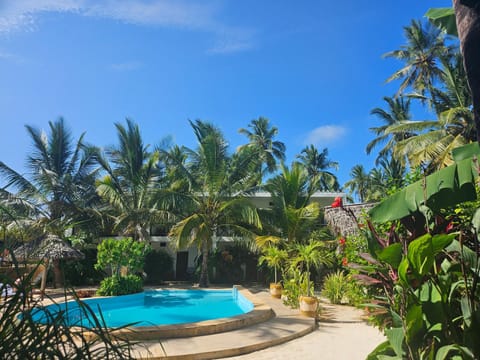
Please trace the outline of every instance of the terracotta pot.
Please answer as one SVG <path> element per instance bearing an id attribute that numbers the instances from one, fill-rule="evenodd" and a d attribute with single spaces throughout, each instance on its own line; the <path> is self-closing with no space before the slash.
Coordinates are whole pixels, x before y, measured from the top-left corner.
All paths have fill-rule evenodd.
<path id="1" fill-rule="evenodd" d="M 282 292 L 282 287 L 281 283 L 270 283 L 270 292 L 271 296 L 277 298 L 281 298 Z"/>
<path id="2" fill-rule="evenodd" d="M 306 316 L 311 317 L 316 317 L 317 315 L 318 303 L 319 305 L 318 299 L 315 297 L 300 296 L 299 301 L 299 305 L 301 313 Z"/>

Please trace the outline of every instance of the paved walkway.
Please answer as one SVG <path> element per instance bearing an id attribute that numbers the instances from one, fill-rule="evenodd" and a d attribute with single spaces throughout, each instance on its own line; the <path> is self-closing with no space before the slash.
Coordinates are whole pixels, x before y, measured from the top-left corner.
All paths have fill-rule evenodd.
<path id="1" fill-rule="evenodd" d="M 315 331 L 302 337 L 274 347 L 244 355 L 227 358 L 231 360 L 288 360 L 292 359 L 311 360 L 364 360 L 371 351 L 379 344 L 386 340 L 380 331 L 364 322 L 361 318 L 362 312 L 354 307 L 346 306 L 333 305 L 326 303 L 322 303 L 322 318 Z"/>

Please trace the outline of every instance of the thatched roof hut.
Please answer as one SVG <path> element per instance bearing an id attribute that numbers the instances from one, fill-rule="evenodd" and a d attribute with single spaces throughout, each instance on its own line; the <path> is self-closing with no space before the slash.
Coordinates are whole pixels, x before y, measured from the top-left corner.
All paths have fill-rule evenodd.
<path id="1" fill-rule="evenodd" d="M 84 254 L 71 246 L 56 235 L 50 234 L 25 244 L 15 249 L 14 254 L 17 259 L 30 260 L 37 260 L 46 259 L 50 260 L 71 259 L 84 259 Z"/>
<path id="2" fill-rule="evenodd" d="M 375 203 L 366 203 L 364 204 L 355 204 L 345 205 L 338 207 L 325 207 L 325 221 L 333 233 L 337 236 L 346 236 L 355 234 L 359 232 L 358 221 L 362 221 L 367 212 L 377 204 Z"/>

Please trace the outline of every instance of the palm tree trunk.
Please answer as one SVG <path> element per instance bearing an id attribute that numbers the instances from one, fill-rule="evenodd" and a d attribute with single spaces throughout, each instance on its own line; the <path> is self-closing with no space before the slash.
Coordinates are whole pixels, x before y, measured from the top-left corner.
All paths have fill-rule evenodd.
<path id="1" fill-rule="evenodd" d="M 208 287 L 208 261 L 209 245 L 208 241 L 204 241 L 202 245 L 202 259 L 201 272 L 199 282 L 199 286 L 202 287 Z"/>
<path id="2" fill-rule="evenodd" d="M 464 65 L 473 100 L 473 107 L 474 117 L 477 133 L 477 140 L 480 144 L 480 54 L 480 5 L 474 1 L 458 0 L 453 0 L 458 33 L 460 41 L 461 50 L 464 60 Z"/>

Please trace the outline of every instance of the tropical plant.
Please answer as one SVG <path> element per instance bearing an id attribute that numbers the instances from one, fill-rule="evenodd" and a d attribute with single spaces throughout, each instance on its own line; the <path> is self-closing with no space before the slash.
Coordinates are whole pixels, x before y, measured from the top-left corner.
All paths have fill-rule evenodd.
<path id="1" fill-rule="evenodd" d="M 104 239 L 98 246 L 97 261 L 95 268 L 100 270 L 108 268 L 114 277 L 119 277 L 123 267 L 125 275 L 131 272 L 137 272 L 143 270 L 144 260 L 146 255 L 150 250 L 150 246 L 143 242 L 137 242 L 130 238 L 119 239 L 111 238 L 109 239 Z"/>
<path id="2" fill-rule="evenodd" d="M 200 280 L 200 287 L 208 286 L 208 254 L 217 235 L 238 233 L 248 236 L 252 236 L 252 230 L 256 227 L 261 227 L 256 209 L 250 201 L 244 196 L 245 192 L 251 188 L 256 180 L 251 157 L 239 151 L 231 157 L 227 151 L 227 144 L 220 130 L 211 124 L 198 120 L 190 123 L 194 131 L 198 144 L 197 150 L 186 149 L 187 158 L 183 163 L 171 162 L 171 166 L 178 166 L 180 171 L 189 183 L 188 192 L 171 191 L 165 194 L 163 201 L 179 218 L 171 230 L 170 235 L 175 241 L 179 249 L 195 244 L 200 249 L 202 257 Z M 163 153 L 168 157 L 168 152 Z"/>
<path id="3" fill-rule="evenodd" d="M 127 127 L 117 123 L 116 124 L 119 145 L 115 147 L 111 147 L 106 150 L 106 157 L 102 156 L 99 160 L 103 170 L 107 174 L 101 179 L 97 180 L 97 192 L 113 209 L 113 213 L 115 220 L 115 230 L 120 231 L 123 235 L 132 237 L 137 240 L 144 241 L 148 239 L 151 225 L 160 223 L 168 218 L 168 214 L 159 208 L 156 197 L 161 186 L 162 174 L 159 165 L 159 152 L 148 152 L 148 146 L 144 145 L 138 125 L 127 118 Z"/>
<path id="4" fill-rule="evenodd" d="M 136 275 L 131 274 L 124 276 L 114 276 L 108 277 L 102 280 L 96 293 L 99 296 L 117 296 L 138 293 L 143 291 L 143 283 L 142 278 Z"/>
<path id="5" fill-rule="evenodd" d="M 256 237 L 257 245 L 261 248 L 268 244 L 276 244 L 283 240 L 288 244 L 292 244 L 306 241 L 311 231 L 315 230 L 320 225 L 319 221 L 320 209 L 318 203 L 309 201 L 316 188 L 315 179 L 310 178 L 303 164 L 294 161 L 289 169 L 286 165 L 281 165 L 282 173 L 268 180 L 263 188 L 271 194 L 271 207 L 267 209 L 263 209 L 259 210 L 264 228 L 264 234 Z"/>
<path id="6" fill-rule="evenodd" d="M 68 315 L 66 311 L 52 312 L 52 307 L 45 307 L 37 297 L 30 302 L 31 292 L 31 281 L 33 274 L 33 269 L 32 273 L 26 274 L 21 282 L 14 283 L 4 275 L 0 275 L 0 293 L 4 294 L 8 287 L 16 287 L 16 292 L 3 301 L 0 316 L 0 353 L 4 359 L 43 359 L 47 358 L 62 359 L 132 359 L 132 343 L 125 339 L 119 339 L 112 330 L 117 330 L 107 327 L 101 316 L 96 316 L 94 309 L 89 308 L 88 304 L 80 301 L 74 292 L 70 293 L 65 292 L 63 298 L 73 296 L 78 307 L 78 316 L 91 319 L 91 327 L 87 328 L 81 325 L 75 326 L 68 326 Z M 34 316 L 37 311 L 42 311 L 49 320 L 44 324 L 34 320 Z M 55 305 L 57 300 L 47 296 L 48 301 Z"/>
<path id="7" fill-rule="evenodd" d="M 370 128 L 370 131 L 374 132 L 377 137 L 367 144 L 366 151 L 369 155 L 376 146 L 382 143 L 387 142 L 383 148 L 378 152 L 377 161 L 392 152 L 396 143 L 415 135 L 416 134 L 408 131 L 389 132 L 385 131 L 392 125 L 411 119 L 410 107 L 411 99 L 404 96 L 400 96 L 398 97 L 383 97 L 388 106 L 388 109 L 383 109 L 378 107 L 371 110 L 371 114 L 374 115 L 382 121 L 385 125 Z"/>
<path id="8" fill-rule="evenodd" d="M 307 244 L 296 244 L 293 249 L 294 253 L 294 256 L 292 260 L 292 266 L 299 268 L 306 274 L 307 280 L 307 291 L 304 295 L 308 297 L 313 295 L 312 287 L 310 285 L 310 272 L 312 268 L 316 269 L 320 267 L 320 265 L 333 265 L 333 258 L 331 252 L 326 251 L 325 246 L 322 242 L 316 241 L 311 241 Z"/>
<path id="9" fill-rule="evenodd" d="M 413 20 L 409 26 L 404 27 L 405 35 L 407 43 L 396 50 L 386 53 L 384 57 L 392 57 L 404 62 L 404 67 L 394 73 L 387 81 L 388 82 L 399 79 L 401 82 L 398 93 L 401 94 L 406 89 L 410 87 L 418 94 L 423 95 L 427 93 L 431 94 L 436 82 L 441 75 L 442 71 L 439 65 L 439 58 L 451 52 L 452 48 L 444 44 L 444 37 L 439 29 L 428 22 L 423 23 L 417 20 Z"/>
<path id="10" fill-rule="evenodd" d="M 279 249 L 278 247 L 273 246 L 269 246 L 264 250 L 262 255 L 259 258 L 259 265 L 266 263 L 268 267 L 269 267 L 274 269 L 274 283 L 278 283 L 277 270 L 281 268 L 288 257 L 288 254 L 286 250 Z"/>
<path id="11" fill-rule="evenodd" d="M 346 294 L 348 290 L 348 286 L 349 282 L 347 277 L 342 270 L 337 270 L 337 271 L 326 276 L 324 280 L 322 291 L 322 295 L 329 299 L 332 304 L 341 304 L 344 299 L 346 298 Z"/>
<path id="12" fill-rule="evenodd" d="M 324 191 L 335 191 L 339 190 L 339 185 L 337 177 L 332 173 L 326 170 L 332 168 L 338 171 L 338 163 L 328 159 L 328 149 L 324 148 L 321 153 L 313 144 L 302 149 L 300 154 L 297 157 L 307 170 L 309 176 L 313 178 L 312 183 L 317 184 L 317 190 Z"/>
<path id="13" fill-rule="evenodd" d="M 285 152 L 286 148 L 284 143 L 273 139 L 278 135 L 278 129 L 270 124 L 268 118 L 260 117 L 257 119 L 253 119 L 247 127 L 251 129 L 240 128 L 238 132 L 248 137 L 249 143 L 239 147 L 238 151 L 246 150 L 250 151 L 258 165 L 258 172 L 261 179 L 265 173 L 272 173 L 276 171 L 277 167 L 277 161 L 283 162 L 285 159 Z"/>
<path id="14" fill-rule="evenodd" d="M 78 217 L 82 210 L 94 205 L 97 201 L 94 186 L 94 180 L 98 169 L 97 162 L 97 149 L 84 144 L 84 133 L 75 143 L 62 118 L 56 122 L 49 122 L 50 134 L 46 133 L 27 125 L 26 128 L 34 146 L 32 151 L 27 160 L 27 174 L 23 175 L 10 168 L 4 163 L 0 161 L 0 175 L 6 180 L 6 185 L 2 190 L 3 204 L 14 213 L 17 223 L 34 227 L 38 233 L 51 233 L 64 237 L 66 229 L 77 224 Z M 55 283 L 60 285 L 62 277 L 59 263 L 55 261 Z M 87 225 L 84 217 L 83 225 Z"/>
<path id="15" fill-rule="evenodd" d="M 367 174 L 363 166 L 359 164 L 353 167 L 350 173 L 351 179 L 344 184 L 344 187 L 348 188 L 351 194 L 356 193 L 361 203 L 367 199 L 370 182 L 370 178 L 368 172 Z"/>

